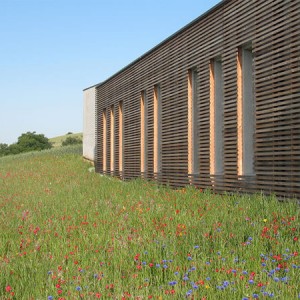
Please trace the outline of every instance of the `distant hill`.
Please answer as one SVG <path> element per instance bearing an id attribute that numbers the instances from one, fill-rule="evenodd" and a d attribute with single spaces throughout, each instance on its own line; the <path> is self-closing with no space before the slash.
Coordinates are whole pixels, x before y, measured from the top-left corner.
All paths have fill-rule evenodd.
<path id="1" fill-rule="evenodd" d="M 64 135 L 51 138 L 49 138 L 50 141 L 53 145 L 53 147 L 58 147 L 62 146 L 62 142 L 68 137 L 74 137 L 82 139 L 82 133 L 71 133 L 73 134 L 68 134 Z"/>

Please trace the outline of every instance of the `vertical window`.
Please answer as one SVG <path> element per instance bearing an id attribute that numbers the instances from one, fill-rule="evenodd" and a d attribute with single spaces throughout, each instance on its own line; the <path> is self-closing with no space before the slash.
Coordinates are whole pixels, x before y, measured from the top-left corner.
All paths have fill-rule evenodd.
<path id="1" fill-rule="evenodd" d="M 160 85 L 155 85 L 154 88 L 154 174 L 160 173 L 161 171 L 161 96 Z"/>
<path id="2" fill-rule="evenodd" d="M 114 107 L 112 104 L 110 112 L 110 171 L 113 172 L 115 168 L 114 154 L 115 152 L 115 128 L 114 111 Z"/>
<path id="3" fill-rule="evenodd" d="M 119 103 L 119 172 L 123 172 L 123 142 L 124 138 L 123 125 L 123 103 L 121 100 Z"/>
<path id="4" fill-rule="evenodd" d="M 147 160 L 147 106 L 146 93 L 144 90 L 141 94 L 140 104 L 141 118 L 141 165 L 141 172 L 142 174 L 146 172 Z"/>
<path id="5" fill-rule="evenodd" d="M 253 78 L 253 56 L 251 47 L 241 47 L 238 49 L 237 66 L 237 104 L 238 126 L 238 176 L 249 176 L 254 175 L 254 141 L 255 119 L 255 113 L 254 115 L 255 108 L 253 86 L 254 83 Z"/>
<path id="6" fill-rule="evenodd" d="M 103 172 L 106 172 L 107 170 L 107 122 L 106 109 L 104 109 L 103 112 Z"/>
<path id="7" fill-rule="evenodd" d="M 223 117 L 224 113 L 223 84 L 223 80 L 222 63 L 221 58 L 218 58 L 211 60 L 210 65 L 210 173 L 213 175 L 219 175 L 223 174 L 223 154 L 224 150 L 223 133 Z"/>
<path id="8" fill-rule="evenodd" d="M 198 152 L 198 142 L 197 121 L 198 117 L 197 116 L 197 73 L 196 67 L 188 71 L 188 174 L 195 174 L 199 173 Z"/>

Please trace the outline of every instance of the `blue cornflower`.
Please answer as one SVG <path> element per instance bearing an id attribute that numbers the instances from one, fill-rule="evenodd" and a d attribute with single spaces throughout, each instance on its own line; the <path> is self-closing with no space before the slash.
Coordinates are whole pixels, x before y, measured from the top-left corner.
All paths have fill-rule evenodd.
<path id="1" fill-rule="evenodd" d="M 76 289 L 77 291 L 81 291 L 83 289 L 79 286 L 77 286 Z"/>
<path id="2" fill-rule="evenodd" d="M 142 265 L 146 265 L 147 264 L 144 260 L 142 263 Z"/>
<path id="3" fill-rule="evenodd" d="M 192 257 L 190 256 L 187 257 L 188 260 L 192 260 Z"/>
<path id="4" fill-rule="evenodd" d="M 188 290 L 190 291 L 186 292 L 186 296 L 188 297 L 192 294 L 192 290 Z"/>
<path id="5" fill-rule="evenodd" d="M 206 277 L 207 282 L 208 281 L 212 279 L 210 277 Z"/>
<path id="6" fill-rule="evenodd" d="M 208 261 L 207 260 L 206 265 L 210 265 L 210 262 Z"/>
<path id="7" fill-rule="evenodd" d="M 194 248 L 194 249 L 198 249 L 199 247 L 199 245 L 195 245 Z"/>
<path id="8" fill-rule="evenodd" d="M 241 272 L 245 275 L 246 275 L 249 273 L 245 270 Z"/>
<path id="9" fill-rule="evenodd" d="M 282 281 L 286 283 L 287 283 L 288 279 L 288 277 L 284 276 L 286 277 L 282 277 L 281 280 Z"/>
<path id="10" fill-rule="evenodd" d="M 168 265 L 164 264 L 163 267 L 164 269 L 168 268 Z"/>
<path id="11" fill-rule="evenodd" d="M 249 284 L 254 284 L 254 280 L 251 279 L 247 282 L 249 282 Z"/>
<path id="12" fill-rule="evenodd" d="M 179 275 L 179 272 L 177 271 L 173 274 L 178 275 Z"/>
<path id="13" fill-rule="evenodd" d="M 53 296 L 48 296 L 47 300 L 48 299 L 49 300 L 53 300 L 54 299 Z"/>
<path id="14" fill-rule="evenodd" d="M 197 268 L 193 266 L 191 269 L 191 271 L 195 271 L 196 269 Z"/>
<path id="15" fill-rule="evenodd" d="M 252 295 L 254 299 L 258 299 L 259 297 L 259 295 L 255 293 Z"/>
<path id="16" fill-rule="evenodd" d="M 175 286 L 177 283 L 177 281 L 172 281 L 170 282 L 169 283 L 170 286 Z"/>
<path id="17" fill-rule="evenodd" d="M 264 268 L 266 265 L 266 263 L 261 263 L 261 264 Z"/>
<path id="18" fill-rule="evenodd" d="M 223 284 L 224 287 L 230 286 L 228 285 L 230 284 L 229 281 L 224 281 Z"/>
<path id="19" fill-rule="evenodd" d="M 243 297 L 242 300 L 249 300 L 249 298 L 247 297 Z"/>
<path id="20" fill-rule="evenodd" d="M 193 284 L 193 288 L 196 289 L 198 289 L 198 285 L 197 284 Z"/>
<path id="21" fill-rule="evenodd" d="M 277 277 L 275 277 L 273 278 L 275 282 L 279 282 L 281 280 Z"/>
<path id="22" fill-rule="evenodd" d="M 159 262 L 158 264 L 157 262 L 156 267 L 159 268 L 160 266 Z"/>
<path id="23" fill-rule="evenodd" d="M 221 255 L 221 252 L 219 251 L 218 250 L 217 255 Z"/>
<path id="24" fill-rule="evenodd" d="M 186 274 L 183 278 L 184 282 L 185 281 L 189 280 L 188 276 Z"/>

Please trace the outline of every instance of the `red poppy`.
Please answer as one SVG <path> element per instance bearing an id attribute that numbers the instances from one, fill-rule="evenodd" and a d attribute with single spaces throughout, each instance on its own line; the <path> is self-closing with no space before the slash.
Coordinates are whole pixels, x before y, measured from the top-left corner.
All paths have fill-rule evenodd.
<path id="1" fill-rule="evenodd" d="M 9 286 L 6 286 L 5 290 L 7 291 L 5 292 L 10 292 L 12 290 L 11 286 L 7 285 Z"/>

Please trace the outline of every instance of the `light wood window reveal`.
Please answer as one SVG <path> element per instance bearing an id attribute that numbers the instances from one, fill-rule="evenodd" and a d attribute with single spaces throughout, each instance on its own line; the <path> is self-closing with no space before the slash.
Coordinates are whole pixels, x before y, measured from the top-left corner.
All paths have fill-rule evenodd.
<path id="1" fill-rule="evenodd" d="M 255 120 L 255 109 L 253 85 L 254 84 L 253 75 L 253 54 L 250 46 L 246 47 L 242 47 L 238 48 L 237 63 L 237 99 L 238 131 L 238 176 L 249 176 L 254 175 L 254 142 Z"/>
<path id="2" fill-rule="evenodd" d="M 212 59 L 210 63 L 210 171 L 211 175 L 223 175 L 223 166 L 224 140 L 223 131 L 224 121 L 224 107 L 223 84 L 223 79 L 222 62 L 220 57 Z"/>
<path id="3" fill-rule="evenodd" d="M 114 107 L 112 104 L 110 111 L 110 171 L 113 173 L 115 169 L 115 162 L 114 158 L 115 150 L 115 126 L 114 111 Z"/>
<path id="4" fill-rule="evenodd" d="M 120 101 L 119 104 L 119 171 L 121 174 L 119 175 L 123 176 L 123 163 L 124 151 L 123 147 L 124 139 L 124 132 L 123 123 L 124 125 L 123 118 L 123 101 Z"/>
<path id="5" fill-rule="evenodd" d="M 154 154 L 154 175 L 157 176 L 161 171 L 161 89 L 160 85 L 155 85 L 154 88 Z"/>
<path id="6" fill-rule="evenodd" d="M 103 123 L 103 156 L 103 172 L 106 172 L 107 170 L 107 118 L 106 109 L 104 109 L 103 112 L 103 117 L 102 115 Z"/>
<path id="7" fill-rule="evenodd" d="M 140 102 L 141 122 L 141 138 L 140 136 L 141 142 L 141 150 L 140 148 L 141 154 L 141 172 L 143 177 L 147 171 L 147 103 L 146 92 L 142 90 L 141 95 Z"/>
<path id="8" fill-rule="evenodd" d="M 197 68 L 193 68 L 188 71 L 188 174 L 199 174 L 199 167 L 198 150 L 199 146 L 198 141 L 198 133 L 197 126 L 198 121 L 197 98 Z"/>

